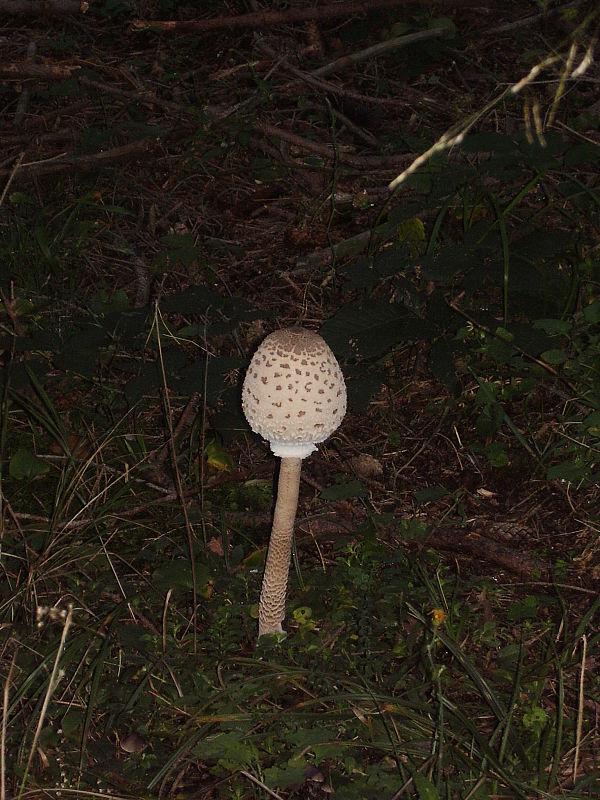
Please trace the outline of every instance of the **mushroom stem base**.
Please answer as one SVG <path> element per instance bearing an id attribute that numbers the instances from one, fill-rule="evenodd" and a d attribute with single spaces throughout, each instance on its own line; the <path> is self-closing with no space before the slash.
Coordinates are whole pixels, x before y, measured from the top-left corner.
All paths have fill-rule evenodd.
<path id="1" fill-rule="evenodd" d="M 282 458 L 281 462 L 276 503 L 259 604 L 259 636 L 283 631 L 282 625 L 285 615 L 285 603 L 293 537 L 294 525 L 298 501 L 302 458 Z"/>

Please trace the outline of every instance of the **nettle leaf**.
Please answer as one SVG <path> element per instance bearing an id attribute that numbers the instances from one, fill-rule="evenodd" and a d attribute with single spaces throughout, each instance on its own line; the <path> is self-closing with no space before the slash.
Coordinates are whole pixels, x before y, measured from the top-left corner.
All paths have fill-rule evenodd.
<path id="1" fill-rule="evenodd" d="M 590 163 L 597 164 L 600 151 L 597 144 L 589 143 L 581 143 L 573 146 L 565 153 L 564 160 L 565 167 L 575 167 L 585 163 Z"/>
<path id="2" fill-rule="evenodd" d="M 527 263 L 538 263 L 542 260 L 549 259 L 555 263 L 565 251 L 572 249 L 573 245 L 573 234 L 569 231 L 544 229 L 543 233 L 539 230 L 533 230 L 525 235 L 513 241 L 511 245 L 511 258 L 521 260 Z M 525 279 L 530 276 L 535 282 L 537 276 L 524 270 L 512 273 L 511 279 L 518 277 Z M 536 284 L 536 289 L 539 290 L 539 280 Z"/>
<path id="3" fill-rule="evenodd" d="M 223 392 L 230 387 L 235 386 L 245 366 L 245 362 L 240 358 L 224 356 L 218 356 L 208 361 L 208 367 L 204 360 L 187 366 L 179 371 L 179 380 L 176 387 L 182 394 L 191 394 L 195 392 L 203 393 L 206 386 L 205 402 L 209 405 L 213 406 L 217 404 Z"/>
<path id="4" fill-rule="evenodd" d="M 485 447 L 485 453 L 491 465 L 498 468 L 507 466 L 509 462 L 509 458 L 502 443 L 498 442 L 493 442 Z"/>
<path id="5" fill-rule="evenodd" d="M 458 389 L 459 383 L 456 374 L 456 370 L 454 366 L 454 357 L 459 353 L 464 352 L 464 346 L 462 342 L 452 342 L 445 339 L 439 339 L 431 345 L 428 358 L 429 368 L 434 378 L 444 384 L 450 393 L 454 393 Z"/>
<path id="6" fill-rule="evenodd" d="M 595 437 L 600 436 L 600 411 L 594 411 L 587 416 L 583 421 L 583 425 L 588 433 Z"/>
<path id="7" fill-rule="evenodd" d="M 559 349 L 552 349 L 546 351 L 541 354 L 542 359 L 547 363 L 551 365 L 559 365 L 564 363 L 569 358 L 568 354 L 565 350 Z"/>
<path id="8" fill-rule="evenodd" d="M 215 441 L 207 442 L 204 452 L 205 457 L 208 465 L 219 471 L 230 472 L 233 468 L 234 465 L 232 457 L 226 449 L 222 447 L 219 443 Z"/>
<path id="9" fill-rule="evenodd" d="M 164 299 L 161 303 L 161 310 L 166 313 L 189 314 L 206 314 L 209 310 L 214 312 L 222 308 L 224 304 L 224 298 L 216 289 L 201 284 L 196 286 L 192 286 L 182 292 L 176 293 Z"/>
<path id="10" fill-rule="evenodd" d="M 355 413 L 362 413 L 366 411 L 373 397 L 380 392 L 384 384 L 384 379 L 382 375 L 373 370 L 367 371 L 362 363 L 358 365 L 345 365 L 343 370 L 347 385 L 348 403 L 348 408 Z"/>
<path id="11" fill-rule="evenodd" d="M 162 250 L 156 254 L 153 263 L 154 268 L 160 270 L 167 270 L 177 266 L 189 267 L 197 258 L 201 253 L 200 249 L 194 245 L 194 237 L 190 234 L 169 234 L 161 238 L 161 242 Z"/>
<path id="12" fill-rule="evenodd" d="M 357 480 L 351 480 L 347 481 L 341 481 L 323 489 L 320 494 L 321 499 L 326 500 L 334 500 L 347 499 L 353 497 L 365 497 L 367 494 L 367 490 L 361 481 Z"/>
<path id="13" fill-rule="evenodd" d="M 472 153 L 490 152 L 505 153 L 515 153 L 517 144 L 514 138 L 505 134 L 490 132 L 481 132 L 468 135 L 462 141 L 460 146 L 462 150 Z"/>
<path id="14" fill-rule="evenodd" d="M 304 783 L 306 771 L 308 766 L 304 759 L 290 759 L 287 765 L 280 767 L 270 767 L 264 770 L 265 779 L 267 786 L 283 789 L 290 787 L 302 785 Z"/>
<path id="15" fill-rule="evenodd" d="M 589 471 L 587 467 L 574 461 L 569 461 L 554 465 L 547 470 L 547 478 L 550 480 L 563 480 L 568 482 L 577 483 L 587 477 Z"/>
<path id="16" fill-rule="evenodd" d="M 402 341 L 432 338 L 434 328 L 431 323 L 418 317 L 409 309 L 402 305 L 373 299 L 364 299 L 347 304 L 332 318 L 321 327 L 320 333 L 326 340 L 335 353 L 343 357 L 373 358 L 389 350 Z"/>
<path id="17" fill-rule="evenodd" d="M 212 738 L 205 738 L 199 741 L 193 748 L 193 753 L 204 761 L 211 762 L 226 760 L 232 771 L 243 768 L 259 758 L 258 751 L 245 734 L 231 731 L 231 732 L 222 733 Z"/>
<path id="18" fill-rule="evenodd" d="M 539 319 L 532 322 L 532 324 L 534 329 L 543 331 L 550 336 L 561 335 L 569 335 L 572 328 L 572 323 L 570 320 L 554 319 Z"/>
<path id="19" fill-rule="evenodd" d="M 193 586 L 192 579 L 192 573 L 188 559 L 174 559 L 160 565 L 154 572 L 152 582 L 155 589 L 162 594 L 170 589 L 177 590 L 191 591 Z M 195 563 L 196 590 L 203 596 L 209 596 L 213 581 L 212 574 L 208 566 L 200 563 Z"/>
<path id="20" fill-rule="evenodd" d="M 19 448 L 11 458 L 9 464 L 9 475 L 16 480 L 30 480 L 45 474 L 50 470 L 49 465 L 30 450 L 26 448 Z"/>
<path id="21" fill-rule="evenodd" d="M 435 502 L 448 496 L 448 490 L 442 486 L 435 486 L 431 487 L 428 487 L 424 489 L 415 491 L 415 498 L 419 506 L 430 502 Z"/>
<path id="22" fill-rule="evenodd" d="M 590 324 L 597 324 L 600 320 L 600 299 L 596 299 L 595 301 L 588 305 L 583 309 L 582 315 L 585 321 Z"/>

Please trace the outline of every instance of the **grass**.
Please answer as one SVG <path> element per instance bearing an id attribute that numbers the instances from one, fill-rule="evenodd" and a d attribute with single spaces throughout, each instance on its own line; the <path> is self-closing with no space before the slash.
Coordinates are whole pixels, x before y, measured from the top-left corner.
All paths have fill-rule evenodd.
<path id="1" fill-rule="evenodd" d="M 7 665 L 3 709 L 4 794 L 30 798 L 39 789 L 119 797 L 197 791 L 198 785 L 215 797 L 300 796 L 332 790 L 345 797 L 543 797 L 568 788 L 569 798 L 594 796 L 594 743 L 588 732 L 595 688 L 586 665 L 597 656 L 599 601 L 589 592 L 555 583 L 525 587 L 461 576 L 460 569 L 443 565 L 433 552 L 397 546 L 398 526 L 372 508 L 362 527 L 342 536 L 300 537 L 302 581 L 294 580 L 288 608 L 288 639 L 256 642 L 256 612 L 264 531 L 238 522 L 239 530 L 218 527 L 234 505 L 263 520 L 270 495 L 248 504 L 256 486 L 205 489 L 204 512 L 190 494 L 187 522 L 177 498 L 151 506 L 144 484 L 134 481 L 142 464 L 119 471 L 115 465 L 124 456 L 119 434 L 114 428 L 84 456 L 65 453 L 44 474 L 18 481 L 5 479 L 4 496 L 10 524 L 3 532 L 3 663 Z M 39 405 L 29 405 L 28 424 L 37 433 L 35 450 L 43 455 L 44 434 L 66 447 L 67 435 L 49 396 L 35 384 Z M 194 631 L 190 561 L 185 530 L 192 525 L 198 604 Z M 18 510 L 34 503 L 54 511 L 48 518 Z M 6 439 L 9 450 L 13 426 L 25 415 L 11 410 Z M 140 743 L 133 753 L 122 748 L 133 736 Z M 201 522 L 209 535 L 203 543 Z"/>

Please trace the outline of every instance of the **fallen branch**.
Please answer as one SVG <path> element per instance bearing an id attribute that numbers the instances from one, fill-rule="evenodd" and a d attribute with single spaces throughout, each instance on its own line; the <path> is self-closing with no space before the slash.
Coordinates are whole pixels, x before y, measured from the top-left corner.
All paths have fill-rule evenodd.
<path id="1" fill-rule="evenodd" d="M 337 3 L 316 8 L 293 8 L 283 11 L 263 11 L 227 17 L 216 17 L 200 20 L 178 21 L 152 21 L 139 19 L 132 22 L 131 29 L 135 31 L 146 30 L 183 33 L 199 33 L 223 29 L 244 28 L 257 28 L 278 25 L 288 25 L 293 23 L 363 14 L 376 9 L 397 7 L 405 4 L 405 0 L 354 0 L 351 2 Z"/>
<path id="2" fill-rule="evenodd" d="M 174 142 L 184 138 L 189 135 L 189 130 L 178 129 L 167 138 L 143 139 L 121 146 L 89 155 L 76 156 L 69 153 L 63 153 L 45 160 L 21 164 L 14 174 L 14 179 L 53 174 L 59 174 L 69 171 L 84 171 L 103 168 L 121 162 L 148 155 L 153 152 L 164 148 L 166 140 Z M 0 171 L 0 177 L 9 176 L 14 170 L 5 169 Z"/>
<path id="3" fill-rule="evenodd" d="M 39 64 L 33 63 L 28 60 L 9 64 L 0 65 L 0 76 L 7 78 L 13 78 L 18 80 L 35 78 L 59 80 L 71 77 L 75 71 L 79 70 L 80 66 L 65 66 L 45 63 Z"/>
<path id="4" fill-rule="evenodd" d="M 532 574 L 536 573 L 542 578 L 547 578 L 550 573 L 548 564 L 542 560 L 525 555 L 522 547 L 506 545 L 481 533 L 471 530 L 446 528 L 436 530 L 427 538 L 426 546 L 436 550 L 450 552 L 456 555 L 461 553 L 475 559 L 480 566 L 493 564 L 511 573 L 530 579 Z"/>
<path id="5" fill-rule="evenodd" d="M 394 38 L 369 47 L 358 52 L 343 56 L 309 73 L 313 76 L 321 77 L 341 70 L 384 53 L 399 49 L 413 43 L 441 37 L 447 32 L 447 28 L 439 27 L 413 33 Z"/>
<path id="6" fill-rule="evenodd" d="M 43 14 L 52 15 L 73 14 L 86 13 L 88 9 L 88 3 L 84 0 L 0 0 L 0 14 L 4 14 L 16 16 L 27 16 L 32 15 L 39 16 Z"/>

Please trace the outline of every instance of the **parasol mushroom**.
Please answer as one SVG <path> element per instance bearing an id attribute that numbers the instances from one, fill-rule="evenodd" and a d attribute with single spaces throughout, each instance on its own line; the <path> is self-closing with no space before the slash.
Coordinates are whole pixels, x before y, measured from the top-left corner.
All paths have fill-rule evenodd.
<path id="1" fill-rule="evenodd" d="M 259 604 L 259 635 L 284 632 L 282 626 L 285 615 L 285 601 L 300 480 L 301 462 L 338 428 L 346 412 L 346 389 L 343 375 L 335 356 L 321 336 L 300 326 L 279 330 L 267 336 L 254 354 L 245 377 L 242 393 L 242 407 L 251 429 L 269 442 L 272 452 L 281 459 L 276 503 Z"/>

